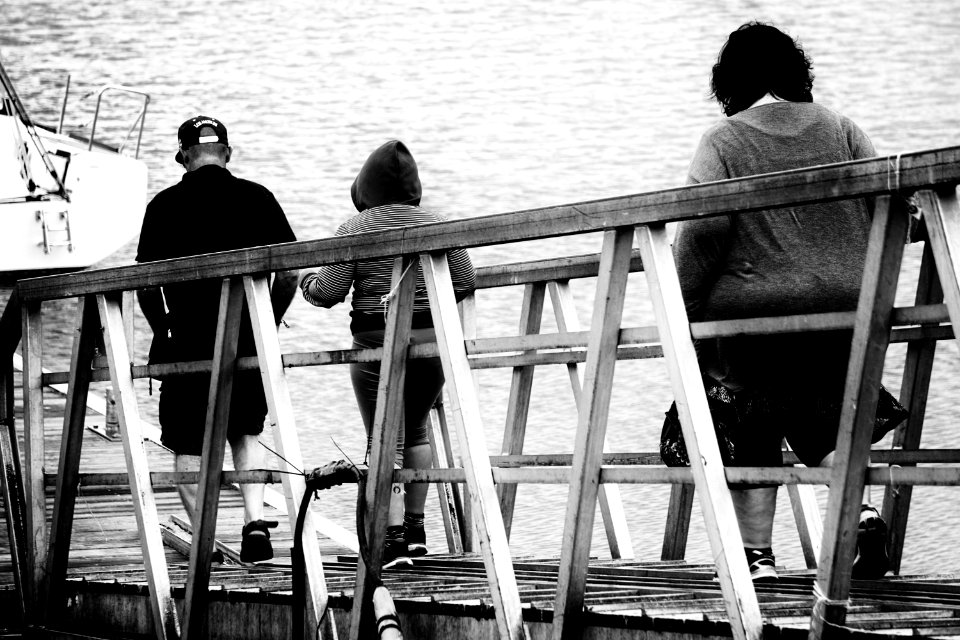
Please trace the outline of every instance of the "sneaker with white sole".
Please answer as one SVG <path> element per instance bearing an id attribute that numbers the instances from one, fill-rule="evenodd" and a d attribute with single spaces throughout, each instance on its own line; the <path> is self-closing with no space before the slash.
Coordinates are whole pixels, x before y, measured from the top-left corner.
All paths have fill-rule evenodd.
<path id="1" fill-rule="evenodd" d="M 755 548 L 744 548 L 748 563 L 752 580 L 756 582 L 773 581 L 779 579 L 776 569 L 776 564 L 775 557 L 770 548 L 757 549 Z"/>
<path id="2" fill-rule="evenodd" d="M 409 555 L 412 557 L 421 557 L 428 554 L 428 549 L 426 544 L 425 531 L 423 527 L 404 525 L 404 533 L 408 546 Z"/>
<path id="3" fill-rule="evenodd" d="M 407 543 L 402 539 L 387 539 L 384 543 L 381 569 L 383 570 L 413 565 Z"/>
<path id="4" fill-rule="evenodd" d="M 869 505 L 862 505 L 857 533 L 857 551 L 852 568 L 851 577 L 855 579 L 877 579 L 883 577 L 889 569 L 889 558 L 887 548 L 887 526 L 877 509 Z"/>

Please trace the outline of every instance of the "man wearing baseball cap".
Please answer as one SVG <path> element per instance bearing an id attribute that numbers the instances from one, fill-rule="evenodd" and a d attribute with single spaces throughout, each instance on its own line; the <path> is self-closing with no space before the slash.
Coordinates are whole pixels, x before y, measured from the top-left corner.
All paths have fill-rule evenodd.
<path id="1" fill-rule="evenodd" d="M 174 159 L 186 169 L 181 181 L 159 192 L 147 206 L 138 247 L 137 262 L 147 262 L 293 241 L 297 240 L 275 196 L 260 184 L 235 177 L 226 167 L 231 157 L 226 127 L 218 119 L 200 115 L 185 121 L 178 130 L 178 150 Z M 212 279 L 138 290 L 139 303 L 155 337 L 150 352 L 150 363 L 208 360 L 213 356 L 220 299 L 220 280 Z M 210 374 L 167 375 L 160 388 L 159 415 L 163 444 L 174 451 L 176 471 L 198 471 L 202 449 Z M 232 395 L 228 436 L 236 470 L 264 469 L 264 449 L 259 442 L 267 410 L 259 371 L 241 371 L 236 374 Z M 263 519 L 264 484 L 242 484 L 245 524 L 242 530 L 241 560 L 249 563 L 273 558 L 269 529 L 279 523 Z M 275 321 L 278 326 L 296 291 L 298 271 L 277 272 L 270 292 Z M 247 309 L 243 310 L 238 347 L 238 356 L 257 355 Z M 178 485 L 181 497 L 196 530 L 196 485 Z"/>

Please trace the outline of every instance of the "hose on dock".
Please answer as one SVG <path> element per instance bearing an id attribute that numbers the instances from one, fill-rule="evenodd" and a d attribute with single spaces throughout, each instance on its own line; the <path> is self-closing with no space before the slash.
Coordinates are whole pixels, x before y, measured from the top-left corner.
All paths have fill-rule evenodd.
<path id="1" fill-rule="evenodd" d="M 314 469 L 305 475 L 306 486 L 299 509 L 294 535 L 292 560 L 293 574 L 293 639 L 299 640 L 303 639 L 303 618 L 306 590 L 305 561 L 302 544 L 302 532 L 310 501 L 321 491 L 347 483 L 356 483 L 358 487 L 356 521 L 359 551 L 374 586 L 372 601 L 378 637 L 384 640 L 402 640 L 402 634 L 394 603 L 380 576 L 380 571 L 372 569 L 365 525 L 367 472 L 349 461 L 339 460 Z M 318 631 L 323 621 L 318 619 Z"/>

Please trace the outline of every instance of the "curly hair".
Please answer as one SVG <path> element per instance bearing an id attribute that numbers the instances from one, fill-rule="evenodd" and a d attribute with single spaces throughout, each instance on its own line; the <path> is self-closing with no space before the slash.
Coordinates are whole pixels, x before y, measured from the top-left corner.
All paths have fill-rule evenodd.
<path id="1" fill-rule="evenodd" d="M 717 100 L 728 117 L 747 108 L 768 93 L 780 99 L 798 102 L 813 102 L 811 89 L 813 85 L 812 61 L 804 52 L 798 41 L 771 25 L 758 22 L 750 22 L 741 26 L 731 34 L 719 53 L 718 59 L 712 70 L 711 96 Z"/>

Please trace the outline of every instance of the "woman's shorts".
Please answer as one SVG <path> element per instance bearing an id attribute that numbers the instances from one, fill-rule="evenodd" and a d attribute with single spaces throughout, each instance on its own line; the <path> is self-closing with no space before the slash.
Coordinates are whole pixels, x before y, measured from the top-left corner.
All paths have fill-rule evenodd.
<path id="1" fill-rule="evenodd" d="M 440 358 L 424 359 L 412 359 L 407 361 L 404 392 L 404 423 L 398 431 L 397 455 L 402 455 L 402 450 L 407 447 L 428 444 L 428 415 L 442 390 L 444 379 Z M 368 454 L 373 426 L 380 376 L 380 362 L 350 364 L 350 374 L 362 419 L 368 436 Z M 354 348 L 378 348 L 383 346 L 384 330 L 356 332 L 353 343 Z M 410 345 L 435 342 L 437 337 L 433 328 L 411 330 Z"/>

